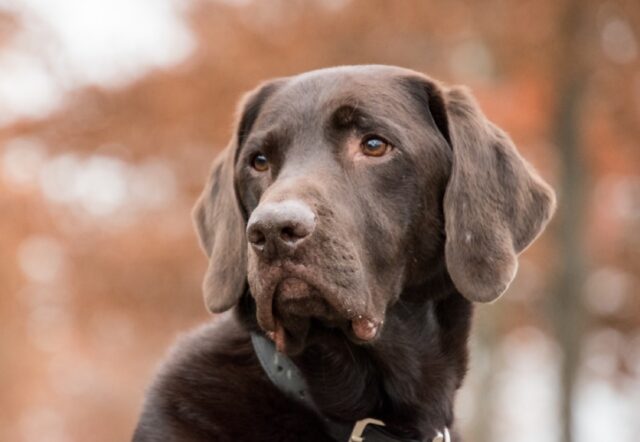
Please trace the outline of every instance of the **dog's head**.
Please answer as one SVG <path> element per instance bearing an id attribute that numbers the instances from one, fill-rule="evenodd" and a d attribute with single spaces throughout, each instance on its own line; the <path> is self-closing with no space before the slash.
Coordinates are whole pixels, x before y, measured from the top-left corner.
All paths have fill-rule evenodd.
<path id="1" fill-rule="evenodd" d="M 446 87 L 416 72 L 385 66 L 356 66 L 322 70 L 268 82 L 245 97 L 232 141 L 213 166 L 211 177 L 193 212 L 201 241 L 210 261 L 204 284 L 206 303 L 212 312 L 224 311 L 235 305 L 248 284 L 256 305 L 258 324 L 271 334 L 282 351 L 300 347 L 311 326 L 339 327 L 355 342 L 374 341 L 382 328 L 386 310 L 406 288 L 420 286 L 444 266 L 457 290 L 470 301 L 489 302 L 500 296 L 514 279 L 518 256 L 541 232 L 554 210 L 554 194 L 520 156 L 508 136 L 488 121 L 465 89 Z"/>

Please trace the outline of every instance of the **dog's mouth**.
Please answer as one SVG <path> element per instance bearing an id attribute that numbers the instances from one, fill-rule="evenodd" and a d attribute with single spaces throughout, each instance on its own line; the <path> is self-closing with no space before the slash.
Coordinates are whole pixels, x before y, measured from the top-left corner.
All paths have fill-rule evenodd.
<path id="1" fill-rule="evenodd" d="M 299 353 L 304 347 L 313 322 L 315 327 L 322 326 L 332 328 L 344 328 L 345 319 L 340 316 L 337 311 L 330 306 L 320 292 L 312 285 L 296 277 L 287 277 L 278 284 L 273 297 L 272 312 L 275 329 L 267 334 L 275 343 L 279 351 L 291 354 Z"/>
<path id="2" fill-rule="evenodd" d="M 250 283 L 257 307 L 257 317 L 259 324 L 275 343 L 278 351 L 289 354 L 299 353 L 305 346 L 311 332 L 318 332 L 320 328 L 341 330 L 348 338 L 357 343 L 371 342 L 378 336 L 383 322 L 383 313 L 376 314 L 373 310 L 367 293 L 347 293 L 331 286 L 309 271 L 296 271 L 288 265 L 281 265 L 275 271 L 273 268 L 258 277 L 263 284 Z M 269 282 L 265 284 L 265 276 L 271 277 Z"/>

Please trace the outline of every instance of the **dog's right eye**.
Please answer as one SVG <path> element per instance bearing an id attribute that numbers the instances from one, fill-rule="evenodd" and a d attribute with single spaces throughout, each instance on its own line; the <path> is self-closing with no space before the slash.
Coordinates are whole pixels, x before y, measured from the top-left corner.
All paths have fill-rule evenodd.
<path id="1" fill-rule="evenodd" d="M 375 135 L 371 135 L 364 138 L 361 143 L 361 149 L 364 155 L 374 157 L 380 157 L 384 155 L 389 152 L 392 148 L 391 144 L 389 143 L 381 137 Z"/>
<path id="2" fill-rule="evenodd" d="M 268 170 L 269 168 L 269 163 L 267 158 L 264 154 L 260 153 L 259 153 L 254 156 L 253 157 L 251 161 L 251 165 L 256 171 L 263 172 Z"/>

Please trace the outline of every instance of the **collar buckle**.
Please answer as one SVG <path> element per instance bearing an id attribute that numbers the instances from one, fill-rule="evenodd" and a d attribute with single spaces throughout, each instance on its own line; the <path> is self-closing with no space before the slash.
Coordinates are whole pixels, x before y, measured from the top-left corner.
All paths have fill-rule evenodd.
<path id="1" fill-rule="evenodd" d="M 432 440 L 432 442 L 449 442 L 451 441 L 450 434 L 447 427 L 445 427 L 443 432 L 438 431 L 438 433 Z"/>
<path id="2" fill-rule="evenodd" d="M 385 426 L 384 422 L 376 419 L 370 418 L 366 418 L 358 421 L 354 424 L 352 432 L 348 442 L 363 442 L 364 440 L 363 434 L 367 426 L 370 425 Z"/>

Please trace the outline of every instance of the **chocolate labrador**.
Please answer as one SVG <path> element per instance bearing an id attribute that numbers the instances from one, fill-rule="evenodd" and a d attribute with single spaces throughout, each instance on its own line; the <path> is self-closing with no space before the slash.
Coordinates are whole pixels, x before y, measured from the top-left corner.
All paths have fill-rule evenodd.
<path id="1" fill-rule="evenodd" d="M 467 344 L 474 302 L 492 302 L 504 293 L 516 274 L 518 255 L 542 232 L 554 209 L 554 193 L 521 157 L 506 134 L 487 120 L 466 88 L 446 86 L 419 73 L 391 66 L 350 66 L 320 70 L 267 82 L 245 97 L 232 141 L 214 164 L 209 181 L 193 212 L 201 244 L 210 260 L 203 287 L 207 305 L 212 313 L 228 312 L 180 341 L 149 389 L 134 441 L 440 441 L 461 440 L 453 428 L 453 400 L 467 370 Z"/>

